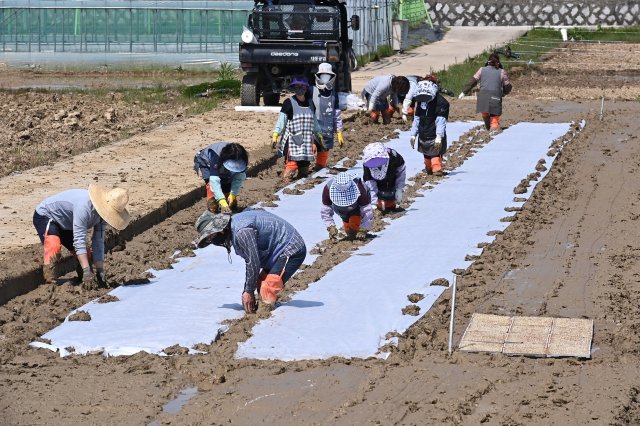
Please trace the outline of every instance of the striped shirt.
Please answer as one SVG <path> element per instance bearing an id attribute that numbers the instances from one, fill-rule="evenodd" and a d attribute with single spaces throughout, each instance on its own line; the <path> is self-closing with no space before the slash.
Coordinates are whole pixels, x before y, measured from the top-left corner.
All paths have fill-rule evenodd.
<path id="1" fill-rule="evenodd" d="M 305 243 L 301 236 L 292 225 L 283 219 L 271 213 L 260 210 L 246 210 L 232 216 L 231 224 L 232 244 L 236 253 L 246 261 L 246 274 L 244 292 L 254 293 L 261 268 L 268 272 L 278 259 L 284 256 L 289 257 L 297 253 L 301 250 L 306 250 Z"/>

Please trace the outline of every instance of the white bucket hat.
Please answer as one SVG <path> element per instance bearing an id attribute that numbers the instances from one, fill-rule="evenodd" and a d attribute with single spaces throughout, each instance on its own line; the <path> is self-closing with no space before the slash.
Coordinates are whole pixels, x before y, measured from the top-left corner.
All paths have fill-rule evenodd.
<path id="1" fill-rule="evenodd" d="M 319 66 L 318 71 L 315 75 L 315 84 L 318 89 L 323 90 L 327 89 L 332 90 L 334 86 L 336 76 L 332 69 L 331 65 L 328 63 L 321 63 Z"/>
<path id="2" fill-rule="evenodd" d="M 334 75 L 335 77 L 335 73 L 333 72 L 331 64 L 324 62 L 320 64 L 319 65 L 318 70 L 316 74 L 327 74 Z"/>
<path id="3" fill-rule="evenodd" d="M 363 166 L 371 168 L 376 168 L 381 166 L 388 162 L 389 158 L 389 155 L 387 150 L 383 143 L 377 142 L 368 145 L 364 148 L 363 153 Z"/>
<path id="4" fill-rule="evenodd" d="M 353 205 L 360 195 L 360 192 L 357 185 L 354 180 L 356 177 L 348 172 L 342 172 L 336 176 L 329 189 L 329 196 L 333 204 L 339 207 L 347 207 Z"/>
<path id="5" fill-rule="evenodd" d="M 124 230 L 127 226 L 130 220 L 130 215 L 126 207 L 129 199 L 128 190 L 121 188 L 108 189 L 98 185 L 90 184 L 88 190 L 90 199 L 97 213 L 112 227 L 117 230 Z"/>

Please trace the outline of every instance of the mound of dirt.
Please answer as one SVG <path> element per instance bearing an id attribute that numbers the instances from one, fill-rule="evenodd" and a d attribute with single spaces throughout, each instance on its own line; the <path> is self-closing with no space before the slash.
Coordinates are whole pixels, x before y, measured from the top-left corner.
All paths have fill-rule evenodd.
<path id="1" fill-rule="evenodd" d="M 88 312 L 84 311 L 77 311 L 77 312 L 69 316 L 68 321 L 89 321 L 91 320 L 91 316 Z"/>

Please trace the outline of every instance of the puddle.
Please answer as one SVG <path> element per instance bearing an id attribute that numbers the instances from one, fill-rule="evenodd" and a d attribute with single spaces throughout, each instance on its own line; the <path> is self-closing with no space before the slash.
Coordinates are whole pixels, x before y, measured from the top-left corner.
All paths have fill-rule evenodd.
<path id="1" fill-rule="evenodd" d="M 176 397 L 176 398 L 168 402 L 164 405 L 162 409 L 164 413 L 174 414 L 180 411 L 183 406 L 192 398 L 198 394 L 198 388 L 194 386 L 195 387 L 188 387 L 182 390 Z"/>
<path id="2" fill-rule="evenodd" d="M 198 388 L 194 386 L 185 388 L 172 400 L 166 403 L 162 408 L 162 412 L 170 414 L 174 414 L 178 413 L 187 402 L 192 398 L 198 394 Z M 151 422 L 146 426 L 160 426 L 159 420 L 155 420 Z"/>

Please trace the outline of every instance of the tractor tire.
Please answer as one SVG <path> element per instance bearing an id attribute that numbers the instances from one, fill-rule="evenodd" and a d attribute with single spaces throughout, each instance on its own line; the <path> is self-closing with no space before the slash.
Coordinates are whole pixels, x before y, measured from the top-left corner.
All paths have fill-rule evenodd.
<path id="1" fill-rule="evenodd" d="M 247 74 L 243 76 L 241 87 L 241 106 L 258 106 L 260 98 L 260 90 L 258 84 L 258 75 L 253 73 L 251 74 Z"/>
<path id="2" fill-rule="evenodd" d="M 263 94 L 263 99 L 265 107 L 266 106 L 278 106 L 279 104 L 280 97 L 280 93 L 267 92 Z"/>

